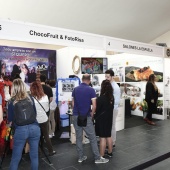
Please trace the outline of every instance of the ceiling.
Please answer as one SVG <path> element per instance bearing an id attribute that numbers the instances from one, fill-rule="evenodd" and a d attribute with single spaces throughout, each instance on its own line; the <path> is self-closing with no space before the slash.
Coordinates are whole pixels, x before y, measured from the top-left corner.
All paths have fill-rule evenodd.
<path id="1" fill-rule="evenodd" d="M 27 22 L 51 26 L 65 28 L 80 31 L 104 35 L 120 38 L 148 43 L 170 30 L 170 0 L 105 0 L 0 0 L 0 18 Z"/>

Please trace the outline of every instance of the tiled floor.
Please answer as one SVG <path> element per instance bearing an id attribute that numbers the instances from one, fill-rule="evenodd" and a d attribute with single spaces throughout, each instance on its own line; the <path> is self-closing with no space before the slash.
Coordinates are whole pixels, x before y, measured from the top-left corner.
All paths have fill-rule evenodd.
<path id="1" fill-rule="evenodd" d="M 85 154 L 86 154 L 88 158 L 85 162 L 81 163 L 77 163 L 77 155 L 75 145 L 73 145 L 69 142 L 59 143 L 56 141 L 60 139 L 53 139 L 54 148 L 57 152 L 56 156 L 50 157 L 52 164 L 50 166 L 45 158 L 40 158 L 40 164 L 39 169 L 42 170 L 75 170 L 106 170 L 104 169 L 111 170 L 127 170 L 135 166 L 139 165 L 157 157 L 166 153 L 170 151 L 170 120 L 165 120 L 163 121 L 158 121 L 156 126 L 151 126 L 146 124 L 136 127 L 123 130 L 117 133 L 117 138 L 116 147 L 113 152 L 113 158 L 110 158 L 109 163 L 105 164 L 100 164 L 96 165 L 94 162 L 92 152 L 89 144 L 84 145 Z M 165 170 L 170 170 L 170 158 L 145 169 L 150 170 L 156 170 L 160 169 Z M 23 157 L 19 167 L 20 170 L 25 170 L 30 169 L 30 163 L 28 155 L 23 155 Z M 5 159 L 2 168 L 4 170 L 8 169 L 10 160 L 10 154 Z"/>

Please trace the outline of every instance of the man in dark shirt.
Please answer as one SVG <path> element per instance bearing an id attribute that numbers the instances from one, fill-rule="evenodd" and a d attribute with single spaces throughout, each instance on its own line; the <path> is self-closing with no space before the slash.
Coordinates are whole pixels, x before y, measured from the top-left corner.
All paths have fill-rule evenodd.
<path id="1" fill-rule="evenodd" d="M 21 73 L 20 64 L 21 66 L 21 61 L 19 59 L 17 62 L 13 67 L 13 69 L 11 73 L 11 77 L 14 78 L 16 74 L 20 74 Z"/>
<path id="2" fill-rule="evenodd" d="M 90 75 L 86 74 L 84 74 L 82 78 L 82 83 L 77 87 L 73 89 L 72 96 L 73 116 L 73 122 L 76 133 L 76 145 L 79 159 L 78 160 L 79 164 L 80 163 L 86 160 L 88 158 L 84 154 L 82 143 L 82 139 L 83 131 L 84 130 L 88 136 L 90 141 L 92 150 L 95 158 L 95 163 L 107 163 L 109 160 L 102 157 L 101 157 L 98 149 L 96 137 L 92 120 L 92 118 L 95 112 L 96 108 L 96 96 L 95 92 L 93 88 L 89 86 L 90 82 Z M 87 125 L 84 127 L 82 127 L 78 126 L 77 121 L 78 114 L 82 115 L 87 116 Z M 91 103 L 92 105 L 92 110 L 91 107 Z"/>

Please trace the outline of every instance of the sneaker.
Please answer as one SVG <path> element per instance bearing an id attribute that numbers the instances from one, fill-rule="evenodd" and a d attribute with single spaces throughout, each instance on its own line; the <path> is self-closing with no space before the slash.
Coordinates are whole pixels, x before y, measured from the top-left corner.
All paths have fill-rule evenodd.
<path id="1" fill-rule="evenodd" d="M 56 151 L 51 152 L 53 153 L 49 153 L 49 156 L 52 156 L 56 154 Z"/>
<path id="2" fill-rule="evenodd" d="M 111 158 L 113 155 L 112 153 L 108 153 L 108 152 L 107 150 L 106 155 Z"/>
<path id="3" fill-rule="evenodd" d="M 96 160 L 95 161 L 96 164 L 101 163 L 105 163 L 109 162 L 109 159 L 106 159 L 102 157 L 100 159 Z"/>
<path id="4" fill-rule="evenodd" d="M 55 135 L 53 132 L 52 134 L 53 138 Z"/>
<path id="5" fill-rule="evenodd" d="M 87 156 L 83 156 L 83 157 L 78 159 L 78 162 L 81 163 L 87 159 Z"/>
<path id="6" fill-rule="evenodd" d="M 49 138 L 52 138 L 54 136 L 50 135 L 49 134 Z"/>

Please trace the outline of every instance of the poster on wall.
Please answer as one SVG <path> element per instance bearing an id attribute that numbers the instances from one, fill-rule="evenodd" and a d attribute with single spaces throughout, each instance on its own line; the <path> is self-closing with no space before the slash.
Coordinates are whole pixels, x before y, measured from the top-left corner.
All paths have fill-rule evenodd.
<path id="1" fill-rule="evenodd" d="M 163 82 L 163 60 L 161 59 L 155 58 L 157 57 L 153 57 L 150 59 L 146 60 L 146 59 L 143 61 L 136 61 L 136 63 L 135 65 L 129 65 L 125 67 L 125 82 L 131 82 L 146 81 L 148 80 L 150 75 L 153 74 L 155 74 L 157 83 L 158 82 Z M 133 62 L 134 64 L 135 62 L 135 61 Z"/>
<path id="2" fill-rule="evenodd" d="M 122 83 L 120 84 L 121 94 L 122 99 L 123 98 L 127 98 L 128 96 L 128 98 L 133 97 L 141 97 L 141 84 L 139 83 Z"/>
<path id="3" fill-rule="evenodd" d="M 37 69 L 39 69 L 41 74 L 45 74 L 48 80 L 49 79 L 55 79 L 56 81 L 56 51 L 54 50 L 39 49 L 29 48 L 16 47 L 8 46 L 0 46 L 0 71 L 1 75 L 5 75 L 10 77 L 12 81 L 16 76 L 20 76 L 23 81 L 28 84 L 36 80 L 36 73 Z"/>
<path id="4" fill-rule="evenodd" d="M 59 78 L 57 81 L 57 86 L 56 84 L 57 89 L 56 98 L 59 100 L 56 102 L 60 101 L 58 102 L 63 101 L 71 101 L 72 99 L 72 92 L 76 86 L 77 87 L 79 84 L 79 79 L 73 78 L 68 78 L 62 79 L 64 78 Z"/>

